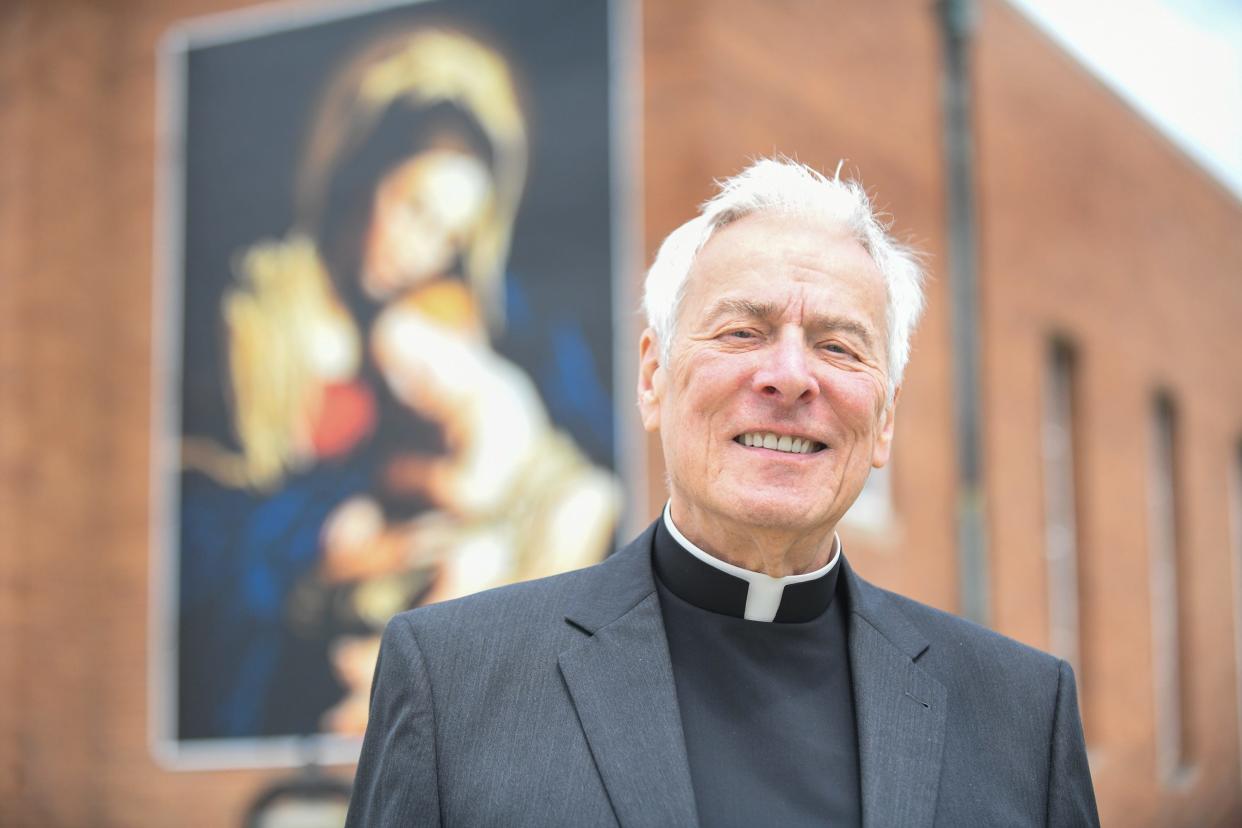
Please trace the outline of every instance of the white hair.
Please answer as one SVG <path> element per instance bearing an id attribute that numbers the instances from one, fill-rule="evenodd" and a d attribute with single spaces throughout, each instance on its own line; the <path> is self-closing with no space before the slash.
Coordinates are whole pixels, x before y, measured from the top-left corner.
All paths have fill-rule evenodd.
<path id="1" fill-rule="evenodd" d="M 735 176 L 718 183 L 720 192 L 701 206 L 699 215 L 672 231 L 662 243 L 646 278 L 642 308 L 660 346 L 663 361 L 668 362 L 679 309 L 688 276 L 697 254 L 718 230 L 753 213 L 769 212 L 812 216 L 843 227 L 864 247 L 884 277 L 887 289 L 888 359 L 888 396 L 890 403 L 908 362 L 911 336 L 923 307 L 922 270 L 916 253 L 888 236 L 888 224 L 875 211 L 863 187 L 858 182 L 840 179 L 840 164 L 833 178 L 827 178 L 810 167 L 785 158 L 760 159 Z"/>

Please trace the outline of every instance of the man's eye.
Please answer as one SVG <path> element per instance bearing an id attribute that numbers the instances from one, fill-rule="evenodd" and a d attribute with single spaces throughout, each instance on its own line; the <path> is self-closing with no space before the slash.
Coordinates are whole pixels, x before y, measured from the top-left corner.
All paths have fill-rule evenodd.
<path id="1" fill-rule="evenodd" d="M 730 338 L 741 339 L 751 339 L 756 338 L 757 334 L 753 330 L 745 329 L 740 329 L 727 332 L 726 336 Z"/>
<path id="2" fill-rule="evenodd" d="M 853 353 L 845 346 L 839 343 L 833 342 L 829 342 L 820 347 L 831 353 L 847 356 L 853 356 Z"/>

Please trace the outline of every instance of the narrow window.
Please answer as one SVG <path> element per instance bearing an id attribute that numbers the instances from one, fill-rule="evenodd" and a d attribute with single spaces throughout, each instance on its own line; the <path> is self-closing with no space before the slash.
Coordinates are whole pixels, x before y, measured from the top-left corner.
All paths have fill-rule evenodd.
<path id="1" fill-rule="evenodd" d="M 1162 781 L 1171 783 L 1183 778 L 1190 764 L 1191 747 L 1185 714 L 1190 701 L 1187 689 L 1187 671 L 1183 669 L 1188 655 L 1183 585 L 1188 583 L 1185 556 L 1181 554 L 1177 477 L 1177 413 L 1172 398 L 1162 393 L 1155 397 L 1152 416 L 1150 494 L 1150 553 L 1152 597 L 1153 661 L 1155 674 L 1156 730 L 1157 765 Z"/>
<path id="2" fill-rule="evenodd" d="M 1075 358 L 1071 345 L 1061 340 L 1054 340 L 1048 350 L 1042 435 L 1043 451 L 1045 514 L 1045 550 L 1048 580 L 1049 648 L 1052 653 L 1066 660 L 1074 669 L 1081 689 L 1086 679 L 1083 673 L 1076 482 L 1076 444 L 1074 406 Z"/>

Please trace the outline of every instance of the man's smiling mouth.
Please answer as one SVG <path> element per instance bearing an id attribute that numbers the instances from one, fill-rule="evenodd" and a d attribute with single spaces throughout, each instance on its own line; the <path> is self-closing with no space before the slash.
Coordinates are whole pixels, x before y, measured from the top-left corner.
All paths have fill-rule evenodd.
<path id="1" fill-rule="evenodd" d="M 809 438 L 780 435 L 770 432 L 747 432 L 734 438 L 735 442 L 748 447 L 764 448 L 788 453 L 803 454 L 808 454 L 820 451 L 826 448 L 824 444 Z"/>

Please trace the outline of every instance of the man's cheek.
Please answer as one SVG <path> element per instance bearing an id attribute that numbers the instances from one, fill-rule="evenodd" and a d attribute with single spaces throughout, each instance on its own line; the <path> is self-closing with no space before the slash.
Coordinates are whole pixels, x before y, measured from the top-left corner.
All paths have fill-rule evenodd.
<path id="1" fill-rule="evenodd" d="M 838 383 L 835 389 L 836 408 L 843 419 L 848 419 L 852 425 L 865 427 L 883 417 L 886 406 L 886 399 L 881 386 L 868 375 L 860 374 L 849 381 Z"/>

